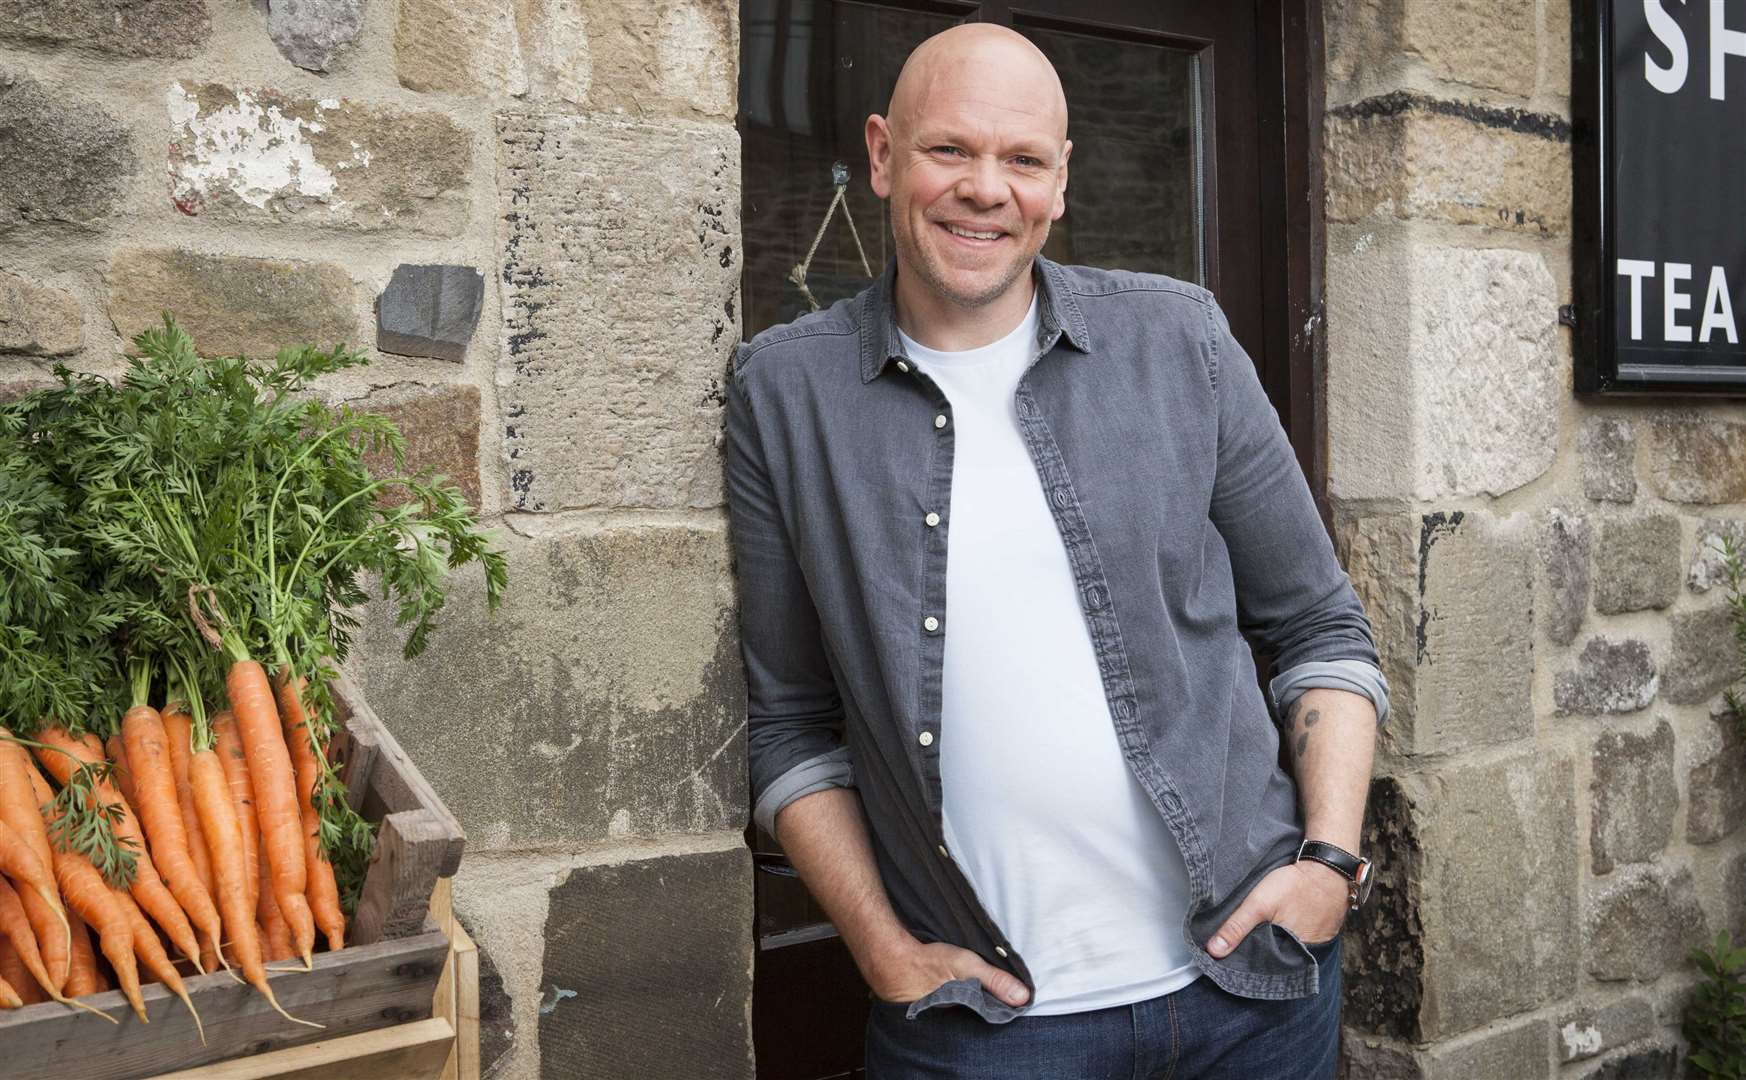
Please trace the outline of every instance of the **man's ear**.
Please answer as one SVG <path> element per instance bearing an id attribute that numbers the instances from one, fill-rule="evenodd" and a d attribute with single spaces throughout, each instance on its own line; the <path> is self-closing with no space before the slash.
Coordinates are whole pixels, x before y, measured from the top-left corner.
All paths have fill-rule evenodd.
<path id="1" fill-rule="evenodd" d="M 1058 220 L 1065 213 L 1065 200 L 1064 196 L 1068 177 L 1068 164 L 1072 149 L 1072 144 L 1071 140 L 1065 140 L 1057 177 L 1057 188 L 1051 220 Z"/>
<path id="2" fill-rule="evenodd" d="M 870 114 L 866 120 L 864 132 L 868 155 L 870 183 L 873 191 L 881 199 L 888 199 L 891 189 L 891 171 L 892 139 L 889 125 L 885 118 L 877 114 Z"/>

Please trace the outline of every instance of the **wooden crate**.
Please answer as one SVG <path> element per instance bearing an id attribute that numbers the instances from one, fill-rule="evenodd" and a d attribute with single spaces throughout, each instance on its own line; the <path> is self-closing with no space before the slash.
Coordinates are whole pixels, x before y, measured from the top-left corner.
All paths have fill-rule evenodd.
<path id="1" fill-rule="evenodd" d="M 262 1055 L 288 1047 L 340 1041 L 344 1036 L 433 1020 L 433 1003 L 451 950 L 449 936 L 429 915 L 437 880 L 454 875 L 465 843 L 461 828 L 349 680 L 340 678 L 333 689 L 343 731 L 336 739 L 346 760 L 344 776 L 354 803 L 367 818 L 381 823 L 377 847 L 345 950 L 315 954 L 313 971 L 272 975 L 271 984 L 280 1004 L 292 1015 L 326 1025 L 322 1030 L 292 1024 L 275 1013 L 258 992 L 223 972 L 186 979 L 187 987 L 205 1025 L 206 1044 L 202 1046 L 185 1006 L 159 983 L 142 990 L 150 1024 L 141 1025 L 118 990 L 80 1000 L 119 1019 L 118 1025 L 52 1002 L 0 1012 L 0 1069 L 9 1080 L 78 1077 L 82 1080 L 122 1080 L 184 1070 L 234 1057 Z"/>
<path id="2" fill-rule="evenodd" d="M 372 1080 L 479 1080 L 478 956 L 476 946 L 454 917 L 451 905 L 451 878 L 439 880 L 430 905 L 431 920 L 449 935 L 450 953 L 433 1000 L 433 1018 L 161 1075 L 153 1080 L 341 1080 L 350 1076 Z"/>

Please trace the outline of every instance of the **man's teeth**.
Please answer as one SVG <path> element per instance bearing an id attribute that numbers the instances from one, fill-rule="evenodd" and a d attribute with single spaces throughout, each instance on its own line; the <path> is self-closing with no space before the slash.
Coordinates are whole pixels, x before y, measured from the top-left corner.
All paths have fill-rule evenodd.
<path id="1" fill-rule="evenodd" d="M 997 232 L 981 232 L 964 229 L 947 223 L 946 228 L 953 234 L 969 238 L 990 240 L 997 239 L 1001 234 Z"/>

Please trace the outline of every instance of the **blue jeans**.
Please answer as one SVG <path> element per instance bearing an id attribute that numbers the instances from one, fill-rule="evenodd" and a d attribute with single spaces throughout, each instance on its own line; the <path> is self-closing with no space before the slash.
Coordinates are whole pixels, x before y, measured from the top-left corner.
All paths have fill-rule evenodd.
<path id="1" fill-rule="evenodd" d="M 970 1009 L 959 1006 L 935 1007 L 906 1020 L 904 1003 L 873 1002 L 867 1024 L 865 1064 L 868 1080 L 1274 1080 L 1330 1080 L 1335 1075 L 1340 1025 L 1340 939 L 1307 946 L 1320 968 L 1318 993 L 1301 999 L 1265 1000 L 1240 997 L 1225 992 L 1204 976 L 1179 991 L 1141 1002 L 1074 1014 L 1021 1016 L 1005 1024 L 990 1024 Z"/>

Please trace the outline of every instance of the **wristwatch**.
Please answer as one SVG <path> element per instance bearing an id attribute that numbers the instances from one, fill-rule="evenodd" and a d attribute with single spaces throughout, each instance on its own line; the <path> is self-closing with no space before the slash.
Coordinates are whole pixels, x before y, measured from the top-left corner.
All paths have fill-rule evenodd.
<path id="1" fill-rule="evenodd" d="M 1355 911 L 1367 900 L 1373 884 L 1372 865 L 1370 860 L 1352 854 L 1337 846 L 1327 842 L 1305 839 L 1301 844 L 1295 861 L 1312 860 L 1330 867 L 1347 878 L 1350 908 Z"/>

